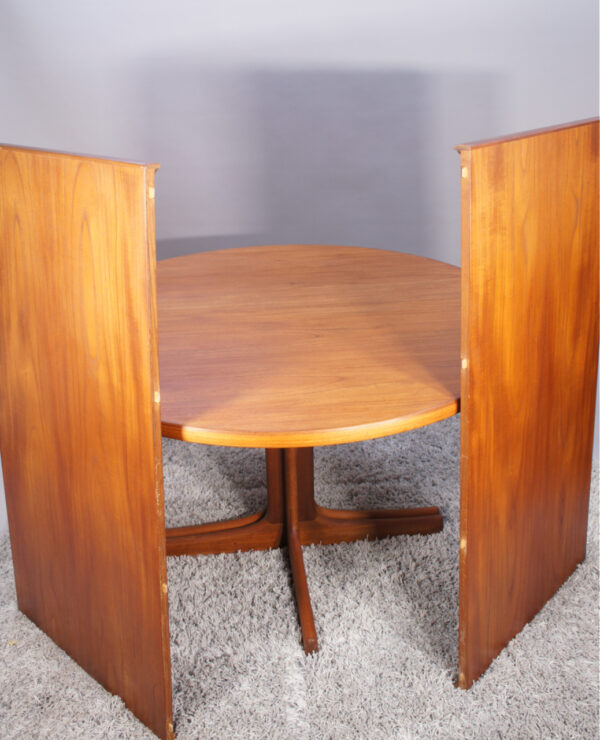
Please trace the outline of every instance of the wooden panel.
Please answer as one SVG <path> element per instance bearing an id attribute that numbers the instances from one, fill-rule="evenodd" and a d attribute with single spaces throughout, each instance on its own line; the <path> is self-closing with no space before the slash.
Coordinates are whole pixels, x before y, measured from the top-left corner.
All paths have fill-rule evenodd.
<path id="1" fill-rule="evenodd" d="M 462 183 L 462 381 L 459 685 L 466 688 L 481 674 L 506 643 L 529 621 L 585 557 L 586 526 L 590 479 L 598 348 L 598 121 L 589 121 L 517 137 L 460 147 Z"/>
<path id="2" fill-rule="evenodd" d="M 161 261 L 158 266 L 158 292 L 163 435 L 201 443 L 256 447 L 283 448 L 343 443 L 389 435 L 434 422 L 457 413 L 460 381 L 460 269 L 434 260 L 391 251 L 328 245 L 280 245 L 216 251 Z"/>
<path id="3" fill-rule="evenodd" d="M 0 146 L 0 442 L 19 608 L 108 690 L 121 695 L 131 710 L 161 738 L 172 737 L 170 672 L 156 328 L 153 199 L 154 167 Z"/>

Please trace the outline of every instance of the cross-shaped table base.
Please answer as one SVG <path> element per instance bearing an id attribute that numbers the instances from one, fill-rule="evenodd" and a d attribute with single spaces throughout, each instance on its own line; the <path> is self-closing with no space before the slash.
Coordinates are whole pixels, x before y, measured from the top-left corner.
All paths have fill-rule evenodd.
<path id="1" fill-rule="evenodd" d="M 314 500 L 314 486 L 313 447 L 266 449 L 267 481 L 267 505 L 265 509 L 252 515 L 230 520 L 199 525 L 167 529 L 167 555 L 186 555 L 209 554 L 288 547 L 305 653 L 317 651 L 318 644 L 302 553 L 301 545 L 349 542 L 366 538 L 372 539 L 403 534 L 426 534 L 440 531 L 444 523 L 437 507 L 377 510 L 341 510 L 321 507 Z"/>

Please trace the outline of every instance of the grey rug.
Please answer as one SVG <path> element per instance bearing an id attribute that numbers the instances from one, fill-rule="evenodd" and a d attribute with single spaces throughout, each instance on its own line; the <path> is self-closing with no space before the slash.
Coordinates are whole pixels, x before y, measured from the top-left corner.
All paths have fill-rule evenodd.
<path id="1" fill-rule="evenodd" d="M 587 559 L 543 610 L 510 644 L 469 692 L 456 689 L 458 568 L 458 418 L 454 418 L 421 430 L 382 440 L 316 450 L 316 493 L 320 503 L 343 508 L 439 504 L 446 521 L 442 534 L 306 548 L 305 560 L 321 648 L 318 654 L 307 657 L 302 650 L 287 561 L 282 551 L 169 559 L 170 605 L 174 709 L 178 739 L 273 738 L 300 740 L 320 738 L 598 738 L 598 468 L 594 469 Z M 0 545 L 0 738 L 149 738 L 153 736 L 125 708 L 120 699 L 110 696 L 17 610 L 7 536 Z M 168 525 L 178 525 L 250 513 L 265 499 L 263 451 L 211 448 L 164 440 L 164 454 Z"/>

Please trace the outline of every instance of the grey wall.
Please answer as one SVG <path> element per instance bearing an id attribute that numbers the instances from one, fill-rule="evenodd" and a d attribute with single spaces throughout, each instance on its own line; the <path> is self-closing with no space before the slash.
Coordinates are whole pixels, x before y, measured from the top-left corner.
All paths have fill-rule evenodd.
<path id="1" fill-rule="evenodd" d="M 307 0 L 294 4 L 271 0 L 175 0 L 106 0 L 101 3 L 85 1 L 2 0 L 0 30 L 0 141 L 162 163 L 157 179 L 157 231 L 159 256 L 245 244 L 299 241 L 356 244 L 409 251 L 459 264 L 459 202 L 456 143 L 598 115 L 598 8 L 596 0 L 489 0 L 485 3 L 472 0 L 379 0 L 350 4 L 342 0 Z"/>

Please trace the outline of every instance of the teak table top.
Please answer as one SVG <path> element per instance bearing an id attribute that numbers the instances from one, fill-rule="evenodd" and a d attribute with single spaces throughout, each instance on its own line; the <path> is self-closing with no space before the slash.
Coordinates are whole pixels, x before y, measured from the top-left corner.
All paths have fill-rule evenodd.
<path id="1" fill-rule="evenodd" d="M 158 263 L 157 280 L 162 429 L 164 435 L 199 443 L 252 447 L 300 447 L 352 442 L 401 432 L 451 416 L 459 409 L 460 270 L 456 267 L 437 261 L 397 252 L 347 246 L 285 245 L 222 250 L 169 259 Z"/>

